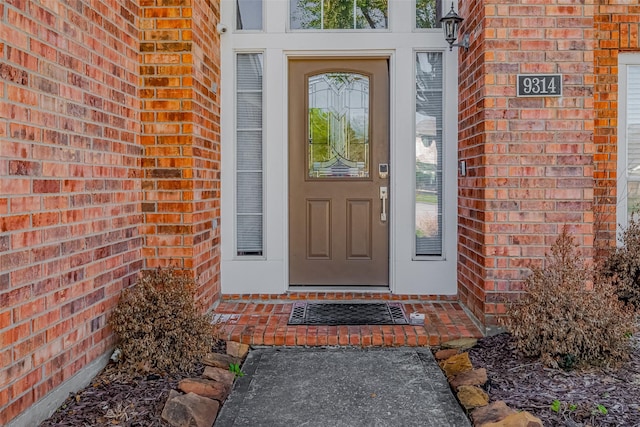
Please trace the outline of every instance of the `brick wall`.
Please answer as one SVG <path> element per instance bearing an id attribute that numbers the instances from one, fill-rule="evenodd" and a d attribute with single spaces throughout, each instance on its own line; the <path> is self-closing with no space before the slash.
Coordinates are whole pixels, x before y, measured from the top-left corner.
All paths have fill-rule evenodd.
<path id="1" fill-rule="evenodd" d="M 522 0 L 506 2 L 488 0 L 479 6 L 478 2 L 462 1 L 461 16 L 473 17 L 464 22 L 463 30 L 472 33 L 471 51 L 460 53 L 460 129 L 459 158 L 467 162 L 468 175 L 459 179 L 459 289 L 461 298 L 481 321 L 492 325 L 504 310 L 504 301 L 518 295 L 531 265 L 541 265 L 546 253 L 565 223 L 589 256 L 593 242 L 593 94 L 593 28 L 594 0 L 546 0 L 533 3 Z M 560 98 L 516 98 L 516 75 L 529 73 L 563 73 L 564 91 Z"/>
<path id="2" fill-rule="evenodd" d="M 458 158 L 467 162 L 467 168 L 478 167 L 482 162 L 486 138 L 485 131 L 484 110 L 485 106 L 484 93 L 485 80 L 492 78 L 483 76 L 486 59 L 491 59 L 492 53 L 484 51 L 485 27 L 484 18 L 485 12 L 482 2 L 464 2 L 459 7 L 459 15 L 466 17 L 462 31 L 469 33 L 471 37 L 470 51 L 459 54 L 459 110 L 458 131 L 459 145 Z M 458 217 L 458 291 L 460 298 L 479 319 L 483 319 L 484 302 L 485 258 L 482 248 L 487 238 L 483 233 L 484 228 L 485 192 L 481 170 L 473 171 L 469 170 L 466 178 L 459 178 Z"/>
<path id="3" fill-rule="evenodd" d="M 202 297 L 206 307 L 221 297 L 220 271 L 220 109 L 219 105 L 220 79 L 220 42 L 216 27 L 220 14 L 218 1 L 202 0 L 193 3 L 194 66 L 192 70 L 193 86 L 193 176 L 194 272 L 201 286 Z"/>
<path id="4" fill-rule="evenodd" d="M 142 131 L 142 142 L 145 152 L 143 163 L 144 179 L 142 185 L 144 196 L 142 207 L 145 217 L 143 230 L 146 240 L 144 254 L 149 268 L 171 265 L 190 272 L 198 279 L 200 296 L 207 306 L 216 299 L 220 292 L 218 263 L 219 257 L 219 108 L 217 94 L 213 90 L 213 84 L 219 85 L 219 39 L 215 29 L 219 14 L 218 5 L 205 0 L 143 0 L 141 17 Z"/>
<path id="5" fill-rule="evenodd" d="M 0 215 L 0 424 L 5 424 L 113 346 L 114 339 L 105 323 L 123 288 L 131 284 L 142 269 L 173 264 L 198 278 L 200 299 L 209 308 L 220 296 L 219 269 L 219 39 L 214 27 L 219 15 L 218 2 L 182 0 L 83 2 L 46 2 L 43 6 L 23 0 L 0 3 L 0 127 Z"/>
<path id="6" fill-rule="evenodd" d="M 129 284 L 141 268 L 142 239 L 138 230 L 140 223 L 140 168 L 138 78 L 138 7 L 131 0 L 83 1 L 43 1 L 7 0 L 0 4 L 0 426 L 9 421 L 106 351 L 114 342 L 106 324 L 108 311 L 116 302 L 122 288 Z"/>
<path id="7" fill-rule="evenodd" d="M 594 99 L 595 120 L 594 139 L 595 148 L 594 163 L 596 184 L 595 189 L 596 214 L 598 221 L 597 239 L 601 246 L 614 245 L 616 236 L 616 221 L 617 175 L 616 171 L 617 155 L 617 106 L 618 88 L 617 82 L 618 62 L 618 53 L 632 51 L 639 52 L 640 48 L 638 37 L 640 30 L 640 7 L 637 3 L 620 0 L 599 1 L 595 11 L 595 36 L 596 42 L 594 54 L 595 74 Z"/>

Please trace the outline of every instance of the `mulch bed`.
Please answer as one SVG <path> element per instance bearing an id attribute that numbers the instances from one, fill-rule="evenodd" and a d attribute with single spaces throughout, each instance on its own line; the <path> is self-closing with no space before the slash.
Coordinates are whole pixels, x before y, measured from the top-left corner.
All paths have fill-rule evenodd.
<path id="1" fill-rule="evenodd" d="M 602 368 L 568 371 L 547 368 L 535 361 L 517 354 L 511 335 L 505 333 L 481 339 L 476 346 L 469 350 L 469 356 L 475 368 L 486 368 L 489 379 L 487 387 L 491 401 L 503 400 L 510 408 L 528 411 L 541 419 L 545 426 L 575 427 L 580 426 L 640 426 L 640 348 L 638 337 L 634 337 L 634 349 L 630 360 L 616 369 Z M 557 412 L 550 408 L 556 399 L 560 404 Z"/>
<path id="2" fill-rule="evenodd" d="M 161 419 L 161 414 L 170 390 L 176 389 L 181 376 L 175 376 L 151 374 L 144 377 L 137 377 L 121 374 L 114 364 L 110 364 L 93 381 L 89 386 L 68 398 L 63 404 L 49 419 L 42 423 L 40 427 L 78 427 L 101 426 L 143 427 L 172 427 Z M 201 374 L 204 369 L 199 367 L 197 374 Z"/>
<path id="3" fill-rule="evenodd" d="M 122 373 L 116 364 L 110 362 L 105 368 L 92 382 L 89 386 L 68 397 L 50 418 L 41 423 L 39 427 L 93 427 L 97 426 L 128 427 L 172 427 L 160 418 L 170 390 L 177 389 L 179 381 L 184 378 L 201 376 L 205 366 L 199 363 L 191 374 L 161 375 L 152 373 L 144 376 L 139 376 Z M 224 341 L 218 341 L 211 350 L 216 353 L 225 353 L 226 347 Z"/>
<path id="4" fill-rule="evenodd" d="M 137 377 L 120 373 L 115 364 L 110 364 L 97 376 L 89 386 L 69 397 L 50 418 L 42 423 L 39 427 L 87 427 L 100 426 L 143 427 L 171 427 L 171 425 L 161 419 L 162 410 L 171 390 L 177 389 L 179 381 L 184 378 L 202 375 L 205 366 L 199 366 L 192 375 L 163 375 L 151 374 L 144 377 Z"/>

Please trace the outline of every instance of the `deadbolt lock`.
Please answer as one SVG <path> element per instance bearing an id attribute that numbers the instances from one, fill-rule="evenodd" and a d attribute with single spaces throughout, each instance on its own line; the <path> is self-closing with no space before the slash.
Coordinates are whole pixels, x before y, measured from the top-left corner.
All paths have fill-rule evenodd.
<path id="1" fill-rule="evenodd" d="M 388 164 L 384 163 L 380 163 L 382 164 L 379 164 L 379 178 L 382 179 L 386 179 L 388 176 L 389 172 L 389 168 Z"/>

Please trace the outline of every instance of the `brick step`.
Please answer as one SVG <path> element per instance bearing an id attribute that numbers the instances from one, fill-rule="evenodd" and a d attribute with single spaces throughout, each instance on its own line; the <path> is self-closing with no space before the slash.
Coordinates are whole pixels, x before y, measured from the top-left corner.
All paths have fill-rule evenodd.
<path id="1" fill-rule="evenodd" d="M 228 300 L 220 303 L 215 311 L 216 318 L 223 323 L 220 332 L 220 339 L 235 341 L 255 346 L 373 346 L 382 347 L 405 346 L 434 346 L 457 338 L 481 337 L 482 333 L 459 303 L 455 302 L 418 302 L 402 303 L 407 314 L 414 312 L 425 314 L 425 325 L 370 325 L 348 326 L 315 326 L 287 325 L 294 302 L 254 302 L 242 300 Z"/>

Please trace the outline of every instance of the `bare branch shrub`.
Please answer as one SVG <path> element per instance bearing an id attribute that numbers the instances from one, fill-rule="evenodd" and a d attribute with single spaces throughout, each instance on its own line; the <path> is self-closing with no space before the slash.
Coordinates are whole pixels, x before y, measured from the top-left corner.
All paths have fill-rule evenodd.
<path id="1" fill-rule="evenodd" d="M 619 299 L 633 306 L 637 312 L 640 308 L 640 220 L 637 214 L 632 215 L 628 225 L 621 233 L 621 239 L 622 245 L 611 249 L 608 255 L 602 263 L 601 274 L 610 279 L 614 285 Z"/>
<path id="2" fill-rule="evenodd" d="M 133 287 L 124 291 L 112 315 L 110 322 L 119 340 L 118 344 L 123 354 L 123 369 L 132 372 L 160 372 L 175 373 L 179 372 L 190 373 L 205 354 L 210 352 L 215 341 L 214 332 L 210 316 L 205 315 L 195 300 L 196 284 L 193 279 L 179 274 L 172 269 L 157 269 L 141 277 Z"/>
<path id="3" fill-rule="evenodd" d="M 569 369 L 578 364 L 610 364 L 626 359 L 629 353 L 629 337 L 634 328 L 632 312 L 619 301 L 610 282 L 598 280 L 592 281 L 593 273 L 578 253 L 574 241 L 565 228 L 554 243 L 543 268 L 533 268 L 532 273 L 526 280 L 526 293 L 508 308 L 505 321 L 507 328 L 516 339 L 516 345 L 524 355 L 539 358 L 547 366 Z"/>

